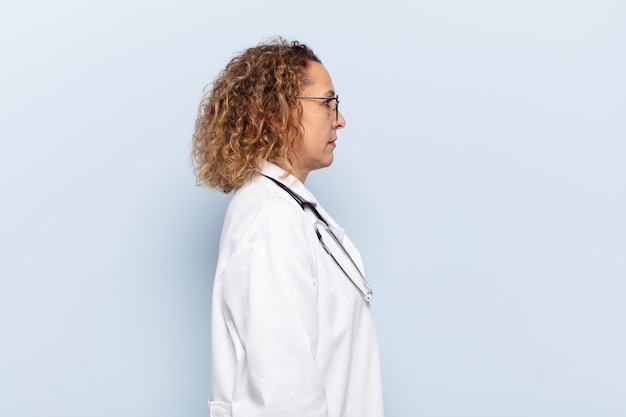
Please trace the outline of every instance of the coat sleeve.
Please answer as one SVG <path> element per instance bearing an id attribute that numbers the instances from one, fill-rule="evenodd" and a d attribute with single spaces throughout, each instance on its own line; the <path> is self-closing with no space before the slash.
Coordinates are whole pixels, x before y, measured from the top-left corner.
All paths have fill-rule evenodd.
<path id="1" fill-rule="evenodd" d="M 327 409 L 325 387 L 316 363 L 318 320 L 316 297 L 316 280 L 314 269 L 301 253 L 284 243 L 263 239 L 234 253 L 229 262 L 223 282 L 223 306 L 230 336 L 233 342 L 237 358 L 237 365 L 232 405 L 233 416 L 254 417 L 258 416 L 291 417 L 296 416 L 327 417 Z"/>

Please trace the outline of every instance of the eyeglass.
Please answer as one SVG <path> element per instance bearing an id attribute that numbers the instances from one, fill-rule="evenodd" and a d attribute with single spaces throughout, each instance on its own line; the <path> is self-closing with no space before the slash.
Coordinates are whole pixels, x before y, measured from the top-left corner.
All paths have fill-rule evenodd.
<path id="1" fill-rule="evenodd" d="M 338 113 L 339 115 L 338 109 L 339 99 L 337 94 L 335 97 L 331 97 L 309 96 L 296 96 L 295 98 L 307 99 L 311 99 L 324 100 L 324 105 L 326 105 L 330 107 L 330 102 L 334 100 L 335 104 L 334 108 L 331 108 L 331 111 L 335 111 L 336 115 L 336 121 L 338 121 Z"/>
<path id="2" fill-rule="evenodd" d="M 315 231 L 318 239 L 322 247 L 349 281 L 364 299 L 369 302 L 373 298 L 373 293 L 365 277 L 356 263 L 333 231 L 329 223 L 319 212 L 311 202 L 305 200 L 286 186 L 275 179 L 263 174 L 262 175 L 271 180 L 295 199 L 300 205 L 303 210 L 310 209 L 318 219 L 315 224 Z M 345 267 L 341 265 L 330 249 L 328 243 L 323 240 L 322 232 L 332 238 L 328 241 L 332 242 L 331 245 L 337 246 L 349 261 L 349 264 Z M 346 267 L 355 271 L 361 281 L 363 288 L 356 282 L 346 270 Z"/>

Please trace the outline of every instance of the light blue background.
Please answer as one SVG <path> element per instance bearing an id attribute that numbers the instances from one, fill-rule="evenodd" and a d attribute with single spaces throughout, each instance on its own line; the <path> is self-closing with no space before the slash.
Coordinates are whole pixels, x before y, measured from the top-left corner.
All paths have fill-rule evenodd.
<path id="1" fill-rule="evenodd" d="M 195 186 L 187 156 L 201 90 L 236 52 L 278 34 L 310 44 L 331 71 L 348 126 L 340 134 L 333 167 L 310 175 L 308 185 L 361 249 L 375 297 L 373 301 L 381 344 L 387 416 L 541 416 L 626 416 L 626 76 L 626 3 L 618 0 L 404 1 L 369 2 L 205 1 L 42 1 L 4 2 L 0 10 L 0 209 L 0 416 L 208 416 L 210 292 L 221 222 L 229 196 Z"/>

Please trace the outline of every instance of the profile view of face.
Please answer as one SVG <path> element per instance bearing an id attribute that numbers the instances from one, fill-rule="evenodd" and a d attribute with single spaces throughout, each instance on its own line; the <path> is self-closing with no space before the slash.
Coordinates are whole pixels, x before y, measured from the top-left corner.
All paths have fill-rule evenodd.
<path id="1" fill-rule="evenodd" d="M 302 117 L 301 121 L 304 131 L 302 139 L 294 145 L 295 160 L 292 164 L 294 170 L 293 174 L 303 183 L 310 171 L 330 166 L 334 157 L 333 153 L 336 146 L 337 130 L 342 129 L 346 123 L 344 118 L 337 108 L 336 95 L 331 77 L 322 64 L 311 60 L 305 72 L 309 82 L 301 91 Z"/>

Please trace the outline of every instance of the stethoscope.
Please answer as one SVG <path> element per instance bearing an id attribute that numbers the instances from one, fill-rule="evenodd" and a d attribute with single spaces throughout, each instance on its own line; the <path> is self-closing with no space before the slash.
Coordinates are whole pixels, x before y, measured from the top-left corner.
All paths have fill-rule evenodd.
<path id="1" fill-rule="evenodd" d="M 373 298 L 373 293 L 365 277 L 353 259 L 334 232 L 328 222 L 319 212 L 313 203 L 307 201 L 280 182 L 275 179 L 263 174 L 260 174 L 272 181 L 290 195 L 301 207 L 304 210 L 308 209 L 313 212 L 317 219 L 315 226 L 315 231 L 318 239 L 322 247 L 349 281 L 365 300 L 369 302 Z M 320 226 L 328 233 L 350 262 L 355 270 L 361 278 L 365 291 L 355 282 L 337 260 L 323 239 L 319 229 Z"/>

